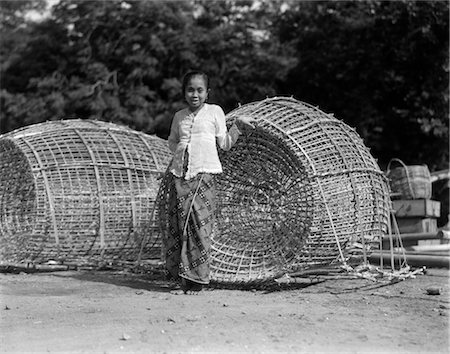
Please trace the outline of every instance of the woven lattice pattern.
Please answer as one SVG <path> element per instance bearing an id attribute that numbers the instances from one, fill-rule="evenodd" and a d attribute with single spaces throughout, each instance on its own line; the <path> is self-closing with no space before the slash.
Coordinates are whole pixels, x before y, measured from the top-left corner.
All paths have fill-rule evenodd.
<path id="1" fill-rule="evenodd" d="M 258 126 L 274 139 L 278 140 L 297 157 L 306 175 L 301 180 L 308 184 L 313 194 L 311 203 L 307 199 L 296 202 L 312 210 L 307 214 L 313 216 L 308 230 L 300 229 L 307 237 L 300 237 L 301 243 L 297 248 L 294 268 L 305 268 L 317 265 L 329 264 L 336 260 L 344 262 L 362 260 L 370 250 L 379 246 L 380 238 L 387 233 L 390 209 L 389 186 L 386 178 L 360 137 L 355 131 L 343 122 L 317 108 L 290 98 L 272 98 L 242 106 L 226 115 L 230 123 L 239 115 L 250 115 L 258 120 Z M 260 160 L 259 166 L 254 165 L 250 168 L 265 169 L 266 154 Z M 249 169 L 244 161 L 239 167 L 243 173 L 247 173 Z M 268 230 L 258 230 L 260 237 L 274 237 L 267 235 Z M 262 153 L 256 145 L 251 154 Z M 242 224 L 242 219 L 233 219 L 234 224 Z"/>
<path id="2" fill-rule="evenodd" d="M 161 175 L 166 169 L 171 157 L 166 141 L 156 137 L 143 134 L 122 126 L 93 120 L 63 120 L 38 124 L 20 129 L 0 137 L 0 254 L 0 260 L 10 262 L 60 260 L 82 263 L 112 260 L 135 260 L 142 249 L 141 258 L 160 258 L 160 243 L 157 230 L 157 213 L 154 208 Z"/>
<path id="3" fill-rule="evenodd" d="M 305 170 L 300 160 L 276 135 L 270 134 L 263 128 L 259 127 L 247 134 L 241 136 L 233 149 L 221 155 L 225 173 L 217 177 L 217 208 L 216 231 L 212 238 L 211 267 L 213 279 L 223 282 L 242 282 L 262 280 L 276 276 L 286 271 L 288 266 L 294 261 L 301 245 L 307 241 L 312 220 L 313 204 L 313 193 Z"/>

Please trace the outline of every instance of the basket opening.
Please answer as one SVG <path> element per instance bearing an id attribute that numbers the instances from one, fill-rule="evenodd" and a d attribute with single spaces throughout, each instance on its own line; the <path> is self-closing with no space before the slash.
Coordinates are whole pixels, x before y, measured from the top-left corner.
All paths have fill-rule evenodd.
<path id="1" fill-rule="evenodd" d="M 216 227 L 212 241 L 212 268 L 221 268 L 220 272 L 233 274 L 233 278 L 240 273 L 250 278 L 260 273 L 266 274 L 270 268 L 276 268 L 290 261 L 308 237 L 313 211 L 312 203 L 313 195 L 307 174 L 300 161 L 286 146 L 280 138 L 261 129 L 256 129 L 241 136 L 235 146 L 229 152 L 220 152 L 224 173 L 217 176 L 216 219 Z"/>
<path id="2" fill-rule="evenodd" d="M 27 159 L 23 152 L 14 143 L 6 139 L 0 140 L 0 194 L 2 197 L 0 200 L 0 233 L 4 236 L 14 234 L 19 234 L 29 232 L 34 222 L 36 205 L 36 193 L 34 180 L 31 168 Z M 3 242 L 8 243 L 1 237 L 0 244 L 3 248 Z"/>

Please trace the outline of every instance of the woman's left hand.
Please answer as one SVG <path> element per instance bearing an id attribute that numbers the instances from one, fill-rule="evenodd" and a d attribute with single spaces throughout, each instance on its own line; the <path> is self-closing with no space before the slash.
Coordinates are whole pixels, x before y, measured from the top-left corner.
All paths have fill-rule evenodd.
<path id="1" fill-rule="evenodd" d="M 238 128 L 249 127 L 253 129 L 255 128 L 255 125 L 257 121 L 253 117 L 249 116 L 241 116 L 236 118 L 236 123 L 238 127 Z"/>

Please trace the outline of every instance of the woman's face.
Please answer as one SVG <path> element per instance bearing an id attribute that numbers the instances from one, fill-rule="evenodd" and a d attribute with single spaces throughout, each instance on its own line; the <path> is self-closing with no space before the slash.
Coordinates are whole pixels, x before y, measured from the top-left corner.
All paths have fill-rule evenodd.
<path id="1" fill-rule="evenodd" d="M 201 107 L 205 102 L 207 98 L 208 94 L 208 90 L 205 83 L 204 79 L 200 76 L 193 76 L 189 81 L 185 89 L 185 98 L 191 110 L 195 110 Z"/>

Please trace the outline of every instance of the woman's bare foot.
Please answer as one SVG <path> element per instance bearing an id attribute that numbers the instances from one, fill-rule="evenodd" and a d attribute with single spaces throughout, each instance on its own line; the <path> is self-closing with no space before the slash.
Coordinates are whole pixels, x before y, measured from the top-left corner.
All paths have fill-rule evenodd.
<path id="1" fill-rule="evenodd" d="M 203 285 L 199 283 L 182 278 L 181 285 L 170 291 L 171 294 L 176 295 L 184 295 L 182 294 L 191 295 L 199 295 L 200 293 L 203 289 Z"/>
<path id="2" fill-rule="evenodd" d="M 181 284 L 182 285 L 179 285 L 172 290 L 171 289 L 170 294 L 177 295 L 181 295 L 186 294 L 187 289 L 186 280 L 183 278 L 182 277 Z"/>
<path id="3" fill-rule="evenodd" d="M 188 295 L 199 295 L 200 293 L 203 289 L 203 285 L 194 281 L 186 280 L 186 292 L 184 292 Z"/>

